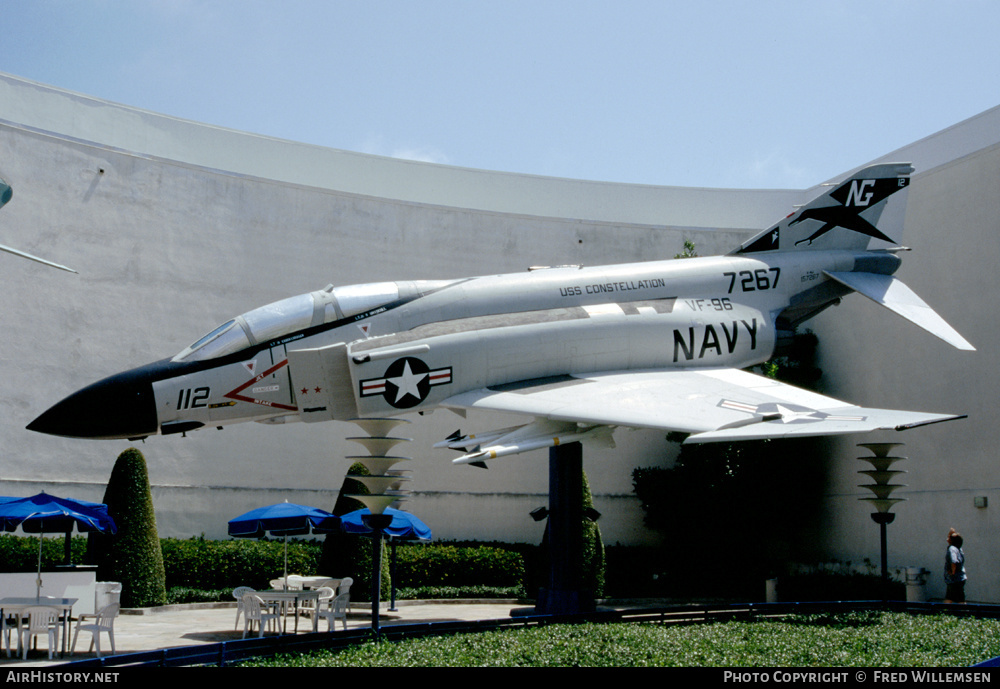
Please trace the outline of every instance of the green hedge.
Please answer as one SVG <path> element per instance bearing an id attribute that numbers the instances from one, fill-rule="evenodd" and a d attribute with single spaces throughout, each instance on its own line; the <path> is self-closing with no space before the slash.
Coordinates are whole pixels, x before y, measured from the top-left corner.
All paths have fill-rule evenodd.
<path id="1" fill-rule="evenodd" d="M 498 587 L 480 586 L 446 587 L 432 586 L 425 587 L 406 587 L 396 590 L 396 600 L 436 600 L 473 599 L 522 599 L 529 598 L 523 586 Z"/>
<path id="2" fill-rule="evenodd" d="M 280 540 L 243 539 L 216 541 L 199 538 L 184 539 L 162 538 L 161 544 L 168 588 L 194 589 L 208 591 L 231 589 L 240 585 L 268 589 L 270 580 L 281 576 L 284 568 L 284 543 Z M 522 587 L 525 574 L 524 553 L 530 546 L 435 544 L 404 544 L 397 547 L 397 587 Z M 38 538 L 0 534 L 0 571 L 34 572 L 37 566 Z M 318 564 L 322 549 L 322 540 L 290 540 L 288 544 L 288 572 L 308 576 L 318 574 Z M 43 542 L 43 567 L 50 568 L 63 562 L 63 538 L 45 538 Z M 79 564 L 83 562 L 87 538 L 75 536 L 72 540 L 73 562 Z"/>
<path id="3" fill-rule="evenodd" d="M 284 542 L 280 540 L 241 539 L 225 541 L 213 541 L 202 538 L 182 539 L 165 538 L 161 540 L 168 588 L 186 588 L 212 590 L 249 586 L 259 589 L 268 589 L 270 580 L 282 577 L 284 570 Z M 288 545 L 288 573 L 309 576 L 317 573 L 317 563 L 323 546 L 320 541 L 289 540 Z"/>
<path id="4" fill-rule="evenodd" d="M 467 546 L 436 544 L 409 544 L 397 546 L 396 587 L 469 587 L 473 586 L 510 587 L 523 585 L 525 574 L 525 564 L 523 555 L 517 551 L 487 545 Z"/>
<path id="5" fill-rule="evenodd" d="M 212 590 L 243 585 L 267 589 L 269 580 L 282 576 L 284 549 L 282 540 L 262 541 L 248 539 L 217 541 L 196 538 L 192 539 L 161 539 L 168 586 Z M 397 547 L 397 587 L 422 587 L 435 586 L 470 587 L 474 586 L 513 587 L 522 585 L 525 573 L 524 557 L 518 548 L 507 549 L 491 545 L 404 544 Z M 288 573 L 305 575 L 326 574 L 339 577 L 339 572 L 318 572 L 318 564 L 322 549 L 322 540 L 290 540 L 288 544 Z"/>
<path id="6" fill-rule="evenodd" d="M 38 565 L 38 538 L 3 534 L 0 538 L 0 572 L 36 572 Z M 63 536 L 42 538 L 42 565 L 43 571 L 65 563 L 64 547 L 65 541 Z M 78 565 L 84 564 L 88 538 L 81 536 L 71 537 L 71 562 Z"/>
<path id="7" fill-rule="evenodd" d="M 537 585 L 530 582 L 529 566 L 538 548 L 534 545 L 466 542 L 404 543 L 397 546 L 396 586 L 400 597 L 532 597 L 537 591 Z M 269 588 L 269 580 L 281 577 L 284 565 L 284 543 L 280 540 L 241 539 L 218 541 L 196 538 L 187 539 L 163 538 L 161 544 L 170 602 L 186 602 L 196 600 L 226 600 L 232 589 L 241 584 L 261 589 Z M 5 535 L 0 537 L 0 571 L 34 571 L 37 560 L 37 538 Z M 318 565 L 322 551 L 322 539 L 314 540 L 290 540 L 288 544 L 288 572 L 303 575 L 328 574 L 339 577 L 341 572 L 320 572 Z M 63 539 L 47 538 L 43 545 L 43 566 L 48 567 L 63 563 Z M 74 563 L 82 562 L 87 539 L 76 537 L 73 541 Z"/>
<path id="8" fill-rule="evenodd" d="M 535 597 L 538 583 L 531 583 L 532 557 L 538 546 L 491 543 L 436 543 L 428 544 L 402 544 L 397 547 L 397 598 Z M 200 600 L 231 600 L 231 590 L 240 584 L 265 589 L 271 579 L 280 577 L 283 569 L 283 541 L 179 539 L 161 539 L 170 602 L 190 602 Z M 732 581 L 696 586 L 685 577 L 671 574 L 677 563 L 665 557 L 668 551 L 655 548 L 608 546 L 607 551 L 608 575 L 606 597 L 720 598 L 735 597 L 756 600 L 763 597 L 763 577 L 732 577 Z M 852 599 L 872 599 L 880 597 L 880 578 L 873 575 L 801 575 L 780 577 L 781 600 Z M 34 572 L 37 565 L 38 541 L 35 537 L 0 535 L 0 572 Z M 319 572 L 317 568 L 323 542 L 295 540 L 288 543 L 289 572 L 306 575 L 322 573 L 340 576 L 338 572 Z M 63 563 L 63 538 L 43 539 L 43 569 Z M 87 539 L 75 536 L 72 540 L 73 563 L 82 563 Z M 889 597 L 903 598 L 903 586 L 895 583 Z"/>

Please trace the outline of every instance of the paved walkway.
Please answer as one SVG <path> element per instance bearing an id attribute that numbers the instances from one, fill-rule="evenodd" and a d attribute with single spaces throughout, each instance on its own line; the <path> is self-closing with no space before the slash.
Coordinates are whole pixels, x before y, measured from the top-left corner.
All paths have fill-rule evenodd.
<path id="1" fill-rule="evenodd" d="M 241 618 L 239 630 L 235 630 L 235 603 L 215 607 L 193 606 L 175 606 L 137 611 L 124 611 L 115 621 L 115 647 L 118 654 L 229 641 L 242 638 L 243 623 Z M 383 607 L 380 617 L 381 627 L 422 622 L 500 619 L 509 617 L 514 609 L 530 610 L 533 606 L 507 602 L 419 602 L 399 601 L 395 612 L 390 612 Z M 87 651 L 91 638 L 91 634 L 81 632 L 75 654 L 48 661 L 47 642 L 43 636 L 38 643 L 38 650 L 30 650 L 26 661 L 7 657 L 5 652 L 0 653 L 0 679 L 4 669 L 58 665 L 74 660 L 96 657 L 96 653 Z M 356 604 L 348 617 L 348 628 L 371 628 L 371 612 L 369 604 Z M 299 617 L 299 632 L 312 632 L 311 619 Z M 106 654 L 111 652 L 106 635 L 102 634 L 102 646 Z M 293 618 L 288 617 L 288 631 L 292 632 Z M 320 631 L 326 631 L 326 621 L 320 621 Z"/>

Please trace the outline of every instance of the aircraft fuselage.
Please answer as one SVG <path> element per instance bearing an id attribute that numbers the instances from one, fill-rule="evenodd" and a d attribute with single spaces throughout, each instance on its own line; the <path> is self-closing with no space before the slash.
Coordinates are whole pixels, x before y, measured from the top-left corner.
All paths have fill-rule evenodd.
<path id="1" fill-rule="evenodd" d="M 32 430 L 75 437 L 135 438 L 249 421 L 276 423 L 392 415 L 432 408 L 459 392 L 557 376 L 606 371 L 710 367 L 744 368 L 769 360 L 781 335 L 848 292 L 822 273 L 861 270 L 891 275 L 900 262 L 891 252 L 802 251 L 666 260 L 585 268 L 569 266 L 448 281 L 384 283 L 330 288 L 275 303 L 236 318 L 174 357 L 100 381 L 57 404 L 29 426 Z"/>

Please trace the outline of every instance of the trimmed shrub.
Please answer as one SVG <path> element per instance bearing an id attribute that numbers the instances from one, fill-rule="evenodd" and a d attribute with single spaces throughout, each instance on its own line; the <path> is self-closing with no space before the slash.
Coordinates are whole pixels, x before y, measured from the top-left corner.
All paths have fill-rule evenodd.
<path id="1" fill-rule="evenodd" d="M 599 526 L 597 522 L 584 518 L 582 525 L 583 533 L 583 544 L 581 582 L 585 589 L 589 590 L 597 599 L 604 595 L 606 566 L 604 546 Z M 586 474 L 583 474 L 583 508 L 585 513 L 593 507 L 593 500 Z"/>
<path id="2" fill-rule="evenodd" d="M 360 601 L 371 601 L 372 578 L 371 573 L 373 543 L 370 537 L 337 532 L 326 535 L 322 556 L 319 566 L 320 574 L 328 574 L 333 577 L 351 577 L 354 582 L 351 588 L 351 598 Z M 345 477 L 332 513 L 341 516 L 365 507 L 361 502 L 347 496 L 351 494 L 366 495 L 370 492 L 364 484 L 356 480 Z M 380 576 L 380 600 L 389 599 L 391 583 L 388 556 L 388 542 L 383 542 Z M 359 475 L 368 475 L 368 470 L 360 463 L 354 463 L 346 474 Z"/>
<path id="3" fill-rule="evenodd" d="M 120 454 L 113 469 L 104 498 L 109 511 L 117 526 L 117 534 L 91 534 L 90 550 L 98 567 L 98 580 L 121 582 L 123 586 L 121 601 L 122 607 L 143 607 L 161 605 L 166 601 L 165 578 L 161 547 L 157 532 L 145 459 L 137 449 L 129 448 Z"/>
<path id="4" fill-rule="evenodd" d="M 604 596 L 606 566 L 603 541 L 598 524 L 584 516 L 581 520 L 581 561 L 577 585 L 582 589 L 589 592 L 595 599 Z M 548 520 L 540 547 L 530 555 L 528 566 L 529 570 L 526 587 L 532 595 L 537 594 L 538 590 L 549 586 L 551 567 Z M 582 476 L 581 495 L 581 505 L 584 515 L 593 507 L 593 500 L 585 471 Z"/>

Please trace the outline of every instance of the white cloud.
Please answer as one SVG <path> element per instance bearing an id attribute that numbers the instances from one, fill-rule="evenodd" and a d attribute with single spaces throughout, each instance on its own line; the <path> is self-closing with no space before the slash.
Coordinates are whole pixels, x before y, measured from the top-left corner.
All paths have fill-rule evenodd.
<path id="1" fill-rule="evenodd" d="M 368 138 L 357 150 L 362 153 L 391 157 L 401 159 L 440 164 L 450 164 L 448 156 L 440 150 L 431 146 L 396 144 L 387 142 L 384 136 L 376 135 Z"/>
<path id="2" fill-rule="evenodd" d="M 447 156 L 439 150 L 428 147 L 397 147 L 389 154 L 391 157 L 409 160 L 432 163 L 445 164 L 449 162 Z"/>

